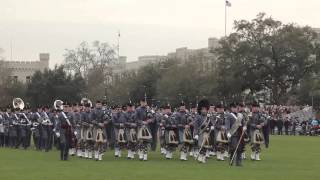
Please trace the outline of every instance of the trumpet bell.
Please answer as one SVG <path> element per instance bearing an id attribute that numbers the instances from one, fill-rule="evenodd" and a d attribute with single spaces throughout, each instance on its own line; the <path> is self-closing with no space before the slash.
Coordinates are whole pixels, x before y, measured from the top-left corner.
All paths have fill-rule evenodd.
<path id="1" fill-rule="evenodd" d="M 20 98 L 14 98 L 13 101 L 13 106 L 16 110 L 17 109 L 23 110 L 25 106 L 24 103 L 24 101 Z"/>
<path id="2" fill-rule="evenodd" d="M 63 110 L 63 101 L 61 100 L 55 100 L 54 102 L 54 106 L 53 104 L 55 110 Z"/>

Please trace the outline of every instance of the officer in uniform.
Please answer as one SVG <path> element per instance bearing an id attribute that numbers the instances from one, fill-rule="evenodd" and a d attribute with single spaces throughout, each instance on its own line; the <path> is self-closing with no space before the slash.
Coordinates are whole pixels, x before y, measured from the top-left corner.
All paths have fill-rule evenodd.
<path id="1" fill-rule="evenodd" d="M 245 145 L 243 133 L 247 130 L 247 127 L 244 120 L 243 119 L 243 115 L 240 113 L 238 113 L 238 109 L 236 104 L 235 103 L 231 103 L 229 107 L 230 107 L 230 112 L 226 114 L 225 125 L 227 132 L 227 136 L 229 140 L 229 147 L 230 161 L 230 165 L 242 166 L 242 154 L 244 151 Z"/>

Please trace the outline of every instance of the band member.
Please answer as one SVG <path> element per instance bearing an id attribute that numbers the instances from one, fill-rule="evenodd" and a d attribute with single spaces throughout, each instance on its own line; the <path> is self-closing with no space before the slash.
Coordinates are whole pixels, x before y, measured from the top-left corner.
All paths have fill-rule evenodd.
<path id="1" fill-rule="evenodd" d="M 101 101 L 97 100 L 96 103 L 95 108 L 92 113 L 92 118 L 95 123 L 94 124 L 94 132 L 95 142 L 94 151 L 95 149 L 94 156 L 95 160 L 97 160 L 101 161 L 105 151 L 105 145 L 107 141 L 104 129 L 107 125 L 110 120 L 109 116 L 108 115 L 104 109 L 103 110 Z"/>
<path id="2" fill-rule="evenodd" d="M 225 153 L 228 149 L 228 140 L 227 133 L 225 125 L 225 117 L 226 115 L 224 111 L 224 107 L 223 104 L 220 103 L 215 106 L 217 114 L 216 113 L 215 119 L 216 117 L 215 128 L 215 135 L 216 139 L 215 143 L 216 151 L 216 157 L 218 161 L 224 161 Z"/>
<path id="3" fill-rule="evenodd" d="M 194 126 L 197 113 L 197 108 L 196 104 L 192 104 L 191 102 L 190 107 L 190 111 L 188 115 L 188 121 L 190 125 L 190 129 L 193 136 L 193 137 L 195 136 L 194 131 L 195 133 L 194 128 Z M 193 144 L 192 142 L 191 149 L 189 155 L 192 157 L 198 157 L 198 141 L 195 139 L 193 139 Z"/>
<path id="4" fill-rule="evenodd" d="M 92 102 L 85 98 L 84 97 L 81 104 L 84 106 L 84 110 L 85 111 L 81 112 L 81 143 L 80 147 L 82 150 L 83 155 L 81 156 L 87 158 L 92 159 L 93 152 L 94 148 L 94 141 L 93 128 L 93 124 L 91 114 L 91 112 Z"/>
<path id="5" fill-rule="evenodd" d="M 126 123 L 125 125 L 126 129 L 127 145 L 128 150 L 128 154 L 127 158 L 130 159 L 134 159 L 134 156 L 137 150 L 138 141 L 137 138 L 137 126 L 136 115 L 134 107 L 132 103 L 128 103 L 127 105 L 125 117 L 126 119 Z"/>
<path id="6" fill-rule="evenodd" d="M 64 111 L 63 113 L 63 101 L 59 100 L 56 100 L 54 104 L 54 106 L 57 111 L 57 116 L 54 118 L 57 118 L 57 123 L 55 128 L 56 136 L 59 137 L 60 143 L 60 159 L 65 161 L 68 160 L 69 150 L 70 147 L 72 143 L 74 134 L 73 126 L 74 124 L 70 121 L 65 113 Z"/>
<path id="7" fill-rule="evenodd" d="M 46 107 L 43 107 L 40 113 L 41 119 L 41 145 L 42 149 L 43 149 L 47 152 L 49 151 L 50 147 L 50 138 L 52 137 L 51 135 L 53 123 L 52 123 L 48 114 L 48 111 Z"/>
<path id="8" fill-rule="evenodd" d="M 163 125 L 165 129 L 165 145 L 166 153 L 165 158 L 168 159 L 172 159 L 173 157 L 173 153 L 177 147 L 179 142 L 178 141 L 178 128 L 177 126 L 178 124 L 176 120 L 171 111 L 171 107 L 169 104 L 164 107 L 164 113 L 165 113 L 163 117 Z"/>
<path id="9" fill-rule="evenodd" d="M 165 123 L 164 119 L 165 109 L 164 111 L 164 106 L 161 106 L 157 113 L 155 114 L 155 118 L 159 125 L 159 136 L 160 148 L 160 152 L 163 156 L 164 155 L 166 154 L 165 141 L 165 130 L 164 123 Z"/>
<path id="10" fill-rule="evenodd" d="M 24 113 L 22 109 L 21 112 L 19 115 L 20 116 L 19 129 L 20 139 L 19 139 L 21 146 L 22 144 L 23 149 L 27 149 L 28 145 L 28 134 L 31 124 L 30 120 L 27 117 L 25 113 L 25 111 Z"/>
<path id="11" fill-rule="evenodd" d="M 227 132 L 227 136 L 229 140 L 229 147 L 230 161 L 230 165 L 242 166 L 242 158 L 241 156 L 244 151 L 245 143 L 243 134 L 247 129 L 247 127 L 243 119 L 243 115 L 240 113 L 238 113 L 238 109 L 236 104 L 231 102 L 230 107 L 230 113 L 227 113 L 225 121 L 225 125 Z"/>
<path id="12" fill-rule="evenodd" d="M 117 113 L 114 113 L 112 116 L 112 122 L 114 126 L 114 131 L 116 140 L 115 147 L 115 157 L 121 157 L 122 155 L 122 149 L 125 147 L 126 143 L 125 130 L 126 116 L 125 111 L 125 107 L 119 108 L 121 107 L 117 107 Z"/>
<path id="13" fill-rule="evenodd" d="M 239 114 L 240 112 L 243 116 L 243 122 L 244 124 L 248 124 L 249 119 L 249 115 L 248 112 L 250 110 L 248 110 L 246 111 L 245 105 L 242 103 L 238 103 L 237 106 Z M 249 143 L 250 141 L 250 135 L 249 137 L 250 132 L 250 128 L 246 128 L 248 129 L 244 132 L 244 139 L 245 145 Z M 241 156 L 242 159 L 246 159 L 246 154 L 245 150 L 246 146 L 244 146 L 244 150 Z M 250 115 L 251 117 L 251 114 Z"/>
<path id="14" fill-rule="evenodd" d="M 10 117 L 11 109 L 11 105 L 7 106 L 2 116 L 3 118 L 3 126 L 4 130 L 3 137 L 3 146 L 5 147 L 9 147 L 9 127 Z"/>
<path id="15" fill-rule="evenodd" d="M 19 121 L 20 121 L 19 114 L 19 109 L 17 108 L 15 108 L 13 113 L 10 114 L 9 123 L 9 137 L 10 147 L 13 148 L 18 148 L 19 144 L 18 140 Z"/>
<path id="16" fill-rule="evenodd" d="M 147 161 L 148 154 L 147 156 L 148 151 L 148 147 L 152 141 L 152 136 L 150 130 L 149 125 L 153 120 L 153 116 L 152 112 L 148 111 L 147 110 L 147 104 L 146 99 L 141 99 L 140 102 L 140 108 L 139 106 L 136 110 L 136 120 L 138 124 L 138 143 L 139 141 L 138 149 L 139 159 L 145 161 Z"/>
<path id="17" fill-rule="evenodd" d="M 248 124 L 250 129 L 251 145 L 252 152 L 251 157 L 252 160 L 258 161 L 262 160 L 260 158 L 261 146 L 264 142 L 264 138 L 262 133 L 262 129 L 265 124 L 265 119 L 264 117 L 259 110 L 259 104 L 257 103 L 253 103 L 252 106 L 252 116 L 250 119 Z"/>
<path id="18" fill-rule="evenodd" d="M 5 124 L 4 126 L 5 122 L 4 112 L 3 114 L 2 110 L 0 110 L 0 147 L 4 147 L 5 141 L 4 142 L 5 134 Z"/>
<path id="19" fill-rule="evenodd" d="M 186 107 L 184 102 L 181 102 L 180 104 L 179 111 L 175 114 L 175 118 L 177 122 L 178 126 L 178 131 L 179 143 L 181 144 L 180 155 L 180 160 L 184 161 L 188 160 L 187 159 L 188 154 L 191 149 L 194 142 L 193 137 L 193 136 L 190 125 L 191 125 L 192 120 L 189 118 L 188 119 L 188 115 L 186 111 Z"/>
<path id="20" fill-rule="evenodd" d="M 198 115 L 196 116 L 195 125 L 195 139 L 198 140 L 199 152 L 197 159 L 198 161 L 202 163 L 206 163 L 206 155 L 212 146 L 210 143 L 210 134 L 213 129 L 214 131 L 214 129 L 210 115 L 211 114 L 208 114 L 209 107 L 210 105 L 208 100 L 204 99 L 199 102 L 197 110 L 198 110 Z"/>
<path id="21" fill-rule="evenodd" d="M 75 129 L 74 127 L 76 134 L 76 140 L 75 145 L 76 143 L 75 149 L 75 153 L 78 157 L 82 157 L 82 151 L 80 147 L 81 135 L 81 107 L 76 103 L 74 104 L 73 105 L 72 110 L 73 118 L 75 125 Z"/>

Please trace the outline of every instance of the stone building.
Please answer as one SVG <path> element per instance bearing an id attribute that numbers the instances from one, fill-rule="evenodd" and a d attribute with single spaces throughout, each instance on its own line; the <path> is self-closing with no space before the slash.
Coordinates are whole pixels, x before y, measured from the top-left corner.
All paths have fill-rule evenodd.
<path id="1" fill-rule="evenodd" d="M 24 83 L 28 83 L 31 79 L 32 75 L 37 71 L 42 71 L 49 67 L 49 61 L 50 57 L 49 53 L 40 53 L 39 56 L 39 60 L 37 61 L 4 61 L 5 65 L 5 67 L 9 68 L 11 72 L 11 77 L 12 81 L 16 82 L 19 81 Z"/>

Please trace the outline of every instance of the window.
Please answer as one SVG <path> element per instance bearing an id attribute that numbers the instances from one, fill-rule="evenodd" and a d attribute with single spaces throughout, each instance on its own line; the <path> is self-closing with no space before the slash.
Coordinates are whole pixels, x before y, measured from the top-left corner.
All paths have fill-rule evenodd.
<path id="1" fill-rule="evenodd" d="M 30 83 L 31 81 L 31 77 L 30 76 L 26 76 L 26 83 Z"/>
<path id="2" fill-rule="evenodd" d="M 17 83 L 18 81 L 18 76 L 13 76 L 13 83 Z"/>

